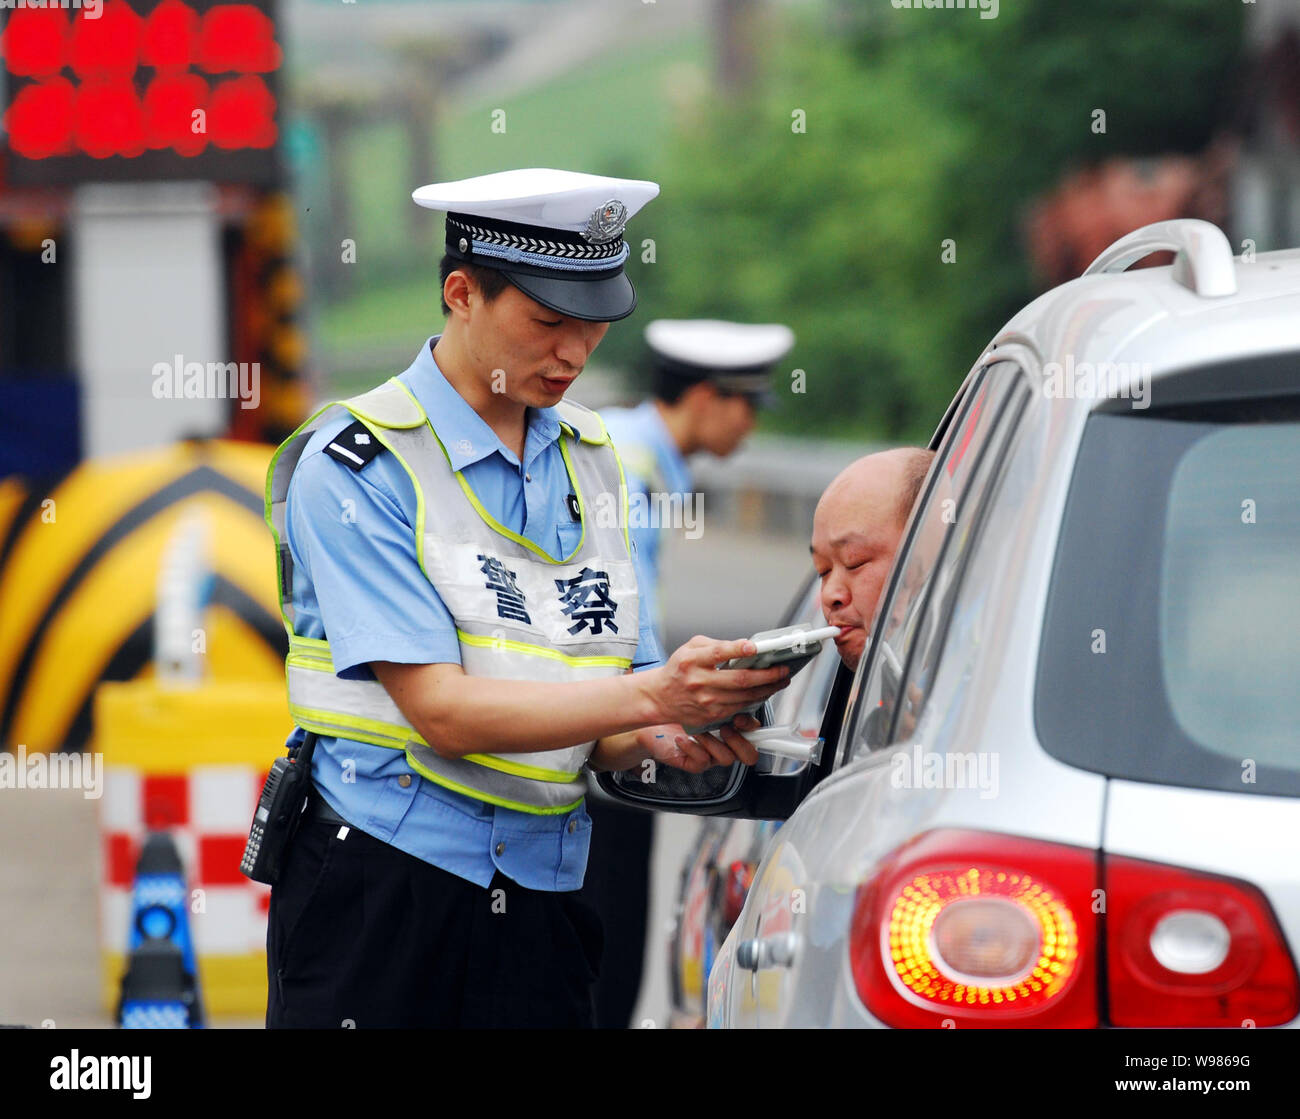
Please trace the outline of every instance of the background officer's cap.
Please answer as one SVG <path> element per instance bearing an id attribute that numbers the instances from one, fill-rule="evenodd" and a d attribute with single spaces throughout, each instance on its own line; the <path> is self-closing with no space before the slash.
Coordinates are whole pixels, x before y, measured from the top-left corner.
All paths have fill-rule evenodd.
<path id="1" fill-rule="evenodd" d="M 539 168 L 507 171 L 451 182 L 426 185 L 413 191 L 413 200 L 423 207 L 446 211 L 446 253 L 454 259 L 501 271 L 520 290 L 540 304 L 565 315 L 591 321 L 612 321 L 626 317 L 636 306 L 635 290 L 622 268 L 630 250 L 622 236 L 626 221 L 659 193 L 658 183 Z"/>
<path id="2" fill-rule="evenodd" d="M 645 337 L 660 375 L 686 382 L 709 381 L 722 391 L 750 396 L 756 405 L 771 403 L 771 374 L 774 365 L 790 351 L 796 339 L 788 327 L 778 324 L 746 324 L 715 320 L 654 320 L 646 326 Z"/>

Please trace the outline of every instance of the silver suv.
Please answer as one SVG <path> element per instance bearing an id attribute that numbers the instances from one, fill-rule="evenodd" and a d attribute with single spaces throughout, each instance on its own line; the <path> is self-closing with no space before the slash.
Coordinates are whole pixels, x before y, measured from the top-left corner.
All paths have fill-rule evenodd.
<path id="1" fill-rule="evenodd" d="M 1300 250 L 1236 260 L 1223 233 L 1205 222 L 1175 221 L 1144 228 L 1115 243 L 1081 277 L 1038 298 L 1007 324 L 975 365 L 935 436 L 936 459 L 906 531 L 856 675 L 841 669 L 802 696 L 794 737 L 818 729 L 806 762 L 780 758 L 694 776 L 662 771 L 654 785 L 602 774 L 602 786 L 619 797 L 676 811 L 787 820 L 769 840 L 745 903 L 708 976 L 710 1026 L 1093 1027 L 1295 1025 L 1300 989 L 1292 946 L 1300 930 Z M 1127 266 L 1157 250 L 1175 251 L 1174 265 L 1128 272 Z"/>

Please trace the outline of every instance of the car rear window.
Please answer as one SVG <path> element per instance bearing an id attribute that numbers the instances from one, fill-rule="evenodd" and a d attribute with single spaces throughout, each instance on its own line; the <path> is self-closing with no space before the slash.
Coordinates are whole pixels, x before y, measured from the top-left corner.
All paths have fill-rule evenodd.
<path id="1" fill-rule="evenodd" d="M 1112 776 L 1208 789 L 1277 795 L 1300 795 L 1300 394 L 1224 400 L 1221 386 L 1252 384 L 1251 368 L 1220 369 L 1198 381 L 1221 388 L 1213 400 L 1176 400 L 1145 412 L 1119 408 L 1093 414 L 1085 429 L 1064 517 L 1049 595 L 1036 686 L 1035 719 L 1044 748 L 1065 762 Z M 1300 363 L 1293 359 L 1290 383 L 1300 390 Z"/>

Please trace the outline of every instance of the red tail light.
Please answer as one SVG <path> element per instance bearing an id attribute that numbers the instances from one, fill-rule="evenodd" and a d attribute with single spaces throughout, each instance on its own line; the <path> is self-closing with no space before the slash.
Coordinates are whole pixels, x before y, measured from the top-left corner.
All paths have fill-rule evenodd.
<path id="1" fill-rule="evenodd" d="M 1097 1025 L 1095 968 L 1096 936 L 1093 909 L 1097 856 L 1093 851 L 994 834 L 955 830 L 929 832 L 896 852 L 858 892 L 851 929 L 850 952 L 854 980 L 865 1005 L 879 1020 L 898 1027 L 1085 1027 Z"/>
<path id="2" fill-rule="evenodd" d="M 1106 940 L 1107 1024 L 1123 1027 L 1269 1026 L 1288 1022 L 1300 1012 L 1300 978 L 1265 896 L 1248 884 L 1166 865 L 1110 856 L 1086 849 L 991 833 L 943 830 L 924 834 L 892 854 L 858 890 L 850 932 L 850 963 L 858 994 L 875 1018 L 896 1027 L 1093 1027 L 1101 1021 L 1098 1000 L 1099 936 Z"/>
<path id="3" fill-rule="evenodd" d="M 1169 866 L 1116 857 L 1106 857 L 1107 936 L 1109 1020 L 1116 1026 L 1151 1027 L 1230 1027 L 1279 1025 L 1300 1014 L 1300 983 L 1290 953 L 1268 903 L 1259 890 L 1248 884 Z"/>

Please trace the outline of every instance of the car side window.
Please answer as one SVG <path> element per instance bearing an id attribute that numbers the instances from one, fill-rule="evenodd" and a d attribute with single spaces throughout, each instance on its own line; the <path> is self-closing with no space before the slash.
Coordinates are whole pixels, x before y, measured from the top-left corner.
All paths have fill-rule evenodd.
<path id="1" fill-rule="evenodd" d="M 931 469 L 892 580 L 876 616 L 875 631 L 847 719 L 841 746 L 848 760 L 892 744 L 910 734 L 930 689 L 965 559 L 978 532 L 982 509 L 1028 396 L 1029 388 L 1018 365 L 1002 360 L 984 369 L 971 385 Z"/>

